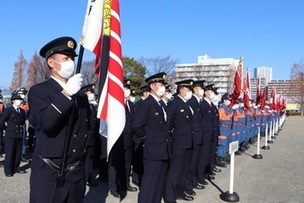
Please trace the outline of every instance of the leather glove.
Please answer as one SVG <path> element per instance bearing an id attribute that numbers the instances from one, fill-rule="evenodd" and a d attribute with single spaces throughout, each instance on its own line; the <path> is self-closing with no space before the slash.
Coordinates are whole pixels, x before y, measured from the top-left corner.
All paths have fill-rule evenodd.
<path id="1" fill-rule="evenodd" d="M 69 95 L 69 96 L 73 96 L 75 94 L 80 90 L 82 85 L 83 77 L 81 73 L 79 73 L 73 76 L 68 80 L 64 89 Z"/>

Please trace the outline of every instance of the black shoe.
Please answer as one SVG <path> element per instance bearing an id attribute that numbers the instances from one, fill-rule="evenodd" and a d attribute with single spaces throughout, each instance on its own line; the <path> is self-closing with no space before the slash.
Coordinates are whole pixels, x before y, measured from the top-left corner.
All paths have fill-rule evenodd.
<path id="1" fill-rule="evenodd" d="M 198 185 L 202 186 L 207 185 L 208 185 L 208 182 L 206 180 L 202 180 L 204 181 L 198 182 Z"/>
<path id="2" fill-rule="evenodd" d="M 207 176 L 207 179 L 210 180 L 214 180 L 216 178 L 212 176 Z"/>
<path id="3" fill-rule="evenodd" d="M 139 187 L 139 181 L 132 181 L 132 183 L 138 187 Z"/>
<path id="4" fill-rule="evenodd" d="M 121 195 L 117 192 L 115 192 L 111 191 L 110 193 L 113 197 L 117 198 L 121 198 Z"/>
<path id="5" fill-rule="evenodd" d="M 27 171 L 25 170 L 19 170 L 17 171 L 16 172 L 16 173 L 23 174 L 27 173 Z"/>
<path id="6" fill-rule="evenodd" d="M 197 184 L 195 187 L 195 189 L 201 190 L 205 189 L 205 186 Z"/>
<path id="7" fill-rule="evenodd" d="M 196 195 L 195 190 L 194 192 L 192 188 L 191 190 L 185 190 L 184 193 L 186 196 L 195 196 Z"/>
<path id="8" fill-rule="evenodd" d="M 209 173 L 210 176 L 215 176 L 217 174 L 212 171 L 210 172 Z"/>
<path id="9" fill-rule="evenodd" d="M 164 201 L 164 203 L 177 203 L 175 200 L 174 202 L 168 201 Z"/>
<path id="10" fill-rule="evenodd" d="M 195 199 L 191 196 L 185 195 L 184 196 L 179 198 L 180 199 L 182 199 L 186 201 L 192 201 Z"/>
<path id="11" fill-rule="evenodd" d="M 216 165 L 216 166 L 224 168 L 228 167 L 227 166 L 227 164 L 222 161 L 221 162 L 217 162 Z"/>
<path id="12" fill-rule="evenodd" d="M 13 174 L 9 173 L 10 174 L 5 174 L 6 177 L 13 177 Z"/>
<path id="13" fill-rule="evenodd" d="M 88 181 L 86 184 L 90 187 L 95 187 L 99 184 L 94 181 Z"/>
<path id="14" fill-rule="evenodd" d="M 23 157 L 21 158 L 21 162 L 28 162 L 29 160 L 27 158 Z"/>
<path id="15" fill-rule="evenodd" d="M 129 192 L 133 192 L 137 191 L 137 188 L 135 187 L 133 187 L 129 185 L 127 188 L 127 189 Z"/>
<path id="16" fill-rule="evenodd" d="M 239 151 L 237 151 L 236 150 L 235 155 L 241 155 L 243 154 Z"/>
<path id="17" fill-rule="evenodd" d="M 219 169 L 215 167 L 215 168 L 212 169 L 213 172 L 217 172 L 217 173 L 221 172 L 221 169 Z"/>

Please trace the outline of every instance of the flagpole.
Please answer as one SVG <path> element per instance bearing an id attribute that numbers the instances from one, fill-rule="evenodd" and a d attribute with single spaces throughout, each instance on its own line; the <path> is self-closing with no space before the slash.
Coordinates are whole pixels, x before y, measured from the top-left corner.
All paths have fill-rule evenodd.
<path id="1" fill-rule="evenodd" d="M 75 106 L 73 105 L 70 111 L 70 114 L 67 128 L 64 142 L 64 146 L 62 160 L 59 173 L 57 179 L 57 185 L 60 187 L 62 187 L 65 181 L 66 168 L 67 164 L 69 148 L 74 124 L 73 122 L 75 114 L 74 112 L 75 110 Z M 77 64 L 76 69 L 76 74 L 80 73 L 83 56 L 84 51 L 84 47 L 81 45 L 80 44 L 80 49 L 79 51 Z M 73 96 L 72 98 L 75 103 L 76 98 Z"/>
<path id="2" fill-rule="evenodd" d="M 76 74 L 79 73 L 80 73 L 80 71 L 82 63 L 83 56 L 84 50 L 84 48 L 82 44 L 80 44 L 80 48 L 79 51 L 77 64 L 76 69 Z"/>

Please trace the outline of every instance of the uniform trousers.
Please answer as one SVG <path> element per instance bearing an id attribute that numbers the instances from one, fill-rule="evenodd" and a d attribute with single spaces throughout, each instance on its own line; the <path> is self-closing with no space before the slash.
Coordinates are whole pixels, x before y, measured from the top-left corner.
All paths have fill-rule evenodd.
<path id="1" fill-rule="evenodd" d="M 125 145 L 124 148 L 124 155 L 125 167 L 125 171 L 126 175 L 125 176 L 127 185 L 129 185 L 130 179 L 130 174 L 132 159 L 132 155 L 133 149 L 132 145 Z"/>
<path id="2" fill-rule="evenodd" d="M 22 138 L 5 138 L 5 153 L 4 168 L 4 172 L 6 175 L 11 174 L 13 174 L 19 170 L 19 166 L 21 162 L 22 150 Z"/>
<path id="3" fill-rule="evenodd" d="M 217 156 L 220 157 L 225 157 L 229 150 L 229 141 L 231 136 L 231 132 L 232 132 L 230 127 L 222 126 L 219 127 L 220 135 L 226 136 L 226 139 L 218 139 Z"/>
<path id="4" fill-rule="evenodd" d="M 125 161 L 123 139 L 121 135 L 120 137 L 116 142 L 112 148 L 111 152 L 109 156 L 108 169 L 108 180 L 109 190 L 112 192 L 122 192 L 127 191 L 126 173 L 125 166 Z"/>
<path id="5" fill-rule="evenodd" d="M 201 164 L 200 162 L 199 164 L 201 153 L 202 144 L 195 144 L 193 150 L 191 158 L 191 161 L 189 171 L 186 180 L 186 190 L 190 190 L 197 186 L 198 182 L 197 178 L 198 172 L 198 166 L 202 165 Z"/>
<path id="6" fill-rule="evenodd" d="M 143 166 L 143 144 L 139 143 L 141 144 L 135 145 L 135 147 L 133 152 L 132 167 L 133 165 L 132 172 L 132 181 L 137 181 L 140 187 L 142 176 L 144 171 Z"/>
<path id="7" fill-rule="evenodd" d="M 198 166 L 198 180 L 199 182 L 203 182 L 205 180 L 205 176 L 208 171 L 208 168 L 206 167 L 209 167 L 211 157 L 213 142 L 212 140 L 206 140 L 205 142 L 204 140 L 201 150 L 201 154 L 199 162 L 201 165 Z"/>
<path id="8" fill-rule="evenodd" d="M 186 179 L 189 171 L 191 159 L 193 148 L 185 149 L 179 149 L 173 148 L 172 151 L 172 156 L 170 161 L 166 184 L 165 200 L 169 202 L 175 202 L 178 197 L 183 197 L 184 195 L 184 191 L 186 188 Z"/>
<path id="9" fill-rule="evenodd" d="M 85 179 L 83 178 L 76 182 L 70 182 L 66 181 L 63 186 L 64 187 L 58 187 L 56 181 L 45 180 L 41 179 L 36 179 L 35 177 L 31 177 L 30 182 L 31 182 L 30 203 L 42 203 L 40 202 L 48 203 L 83 203 L 84 199 L 85 191 L 86 187 L 85 186 Z"/>
<path id="10" fill-rule="evenodd" d="M 144 171 L 138 198 L 138 203 L 160 203 L 162 198 L 163 197 L 164 197 L 165 186 L 168 169 L 169 164 L 169 160 L 152 160 L 144 159 Z"/>

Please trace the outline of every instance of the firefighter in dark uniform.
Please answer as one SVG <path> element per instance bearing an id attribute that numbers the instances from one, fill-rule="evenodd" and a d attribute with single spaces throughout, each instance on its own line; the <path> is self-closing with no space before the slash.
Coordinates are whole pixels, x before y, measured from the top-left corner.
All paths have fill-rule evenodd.
<path id="1" fill-rule="evenodd" d="M 136 111 L 132 126 L 135 132 L 144 144 L 144 150 L 143 154 L 144 162 L 144 173 L 142 178 L 138 200 L 139 203 L 159 203 L 164 195 L 166 178 L 169 164 L 169 160 L 171 156 L 171 145 L 168 128 L 167 119 L 167 114 L 165 108 L 161 106 L 161 97 L 165 91 L 165 84 L 166 74 L 162 72 L 151 76 L 145 80 L 149 84 L 150 94 L 140 105 L 136 106 Z"/>
<path id="2" fill-rule="evenodd" d="M 198 162 L 203 164 L 199 167 L 200 171 L 198 173 L 198 184 L 202 185 L 206 185 L 206 180 L 204 179 L 214 179 L 214 177 L 208 175 L 211 171 L 212 173 L 210 166 L 212 156 L 213 157 L 212 153 L 216 153 L 213 150 L 214 143 L 215 141 L 217 145 L 218 127 L 219 122 L 218 119 L 218 114 L 217 109 L 213 103 L 212 100 L 214 97 L 214 84 L 210 84 L 206 86 L 205 85 L 204 92 L 205 95 L 203 99 L 202 98 L 201 106 L 203 117 L 203 144 L 201 153 L 202 155 L 200 158 L 202 159 Z"/>
<path id="3" fill-rule="evenodd" d="M 90 85 L 83 86 L 81 89 L 87 96 L 90 106 L 91 112 L 91 127 L 89 135 L 93 137 L 88 139 L 92 142 L 87 142 L 87 155 L 85 164 L 86 170 L 86 184 L 91 187 L 93 187 L 97 186 L 97 181 L 96 183 L 95 178 L 93 175 L 93 170 L 94 166 L 95 168 L 99 167 L 100 162 L 101 150 L 101 141 L 99 133 L 99 126 L 97 116 L 97 104 L 96 104 L 94 92 L 95 88 L 95 84 L 88 84 Z"/>
<path id="4" fill-rule="evenodd" d="M 204 84 L 205 80 L 198 80 L 193 82 L 193 86 L 192 90 L 193 94 L 192 99 L 188 100 L 188 104 L 190 105 L 194 112 L 192 121 L 193 131 L 193 144 L 194 142 L 193 152 L 191 158 L 191 160 L 189 172 L 187 176 L 186 183 L 186 188 L 185 192 L 189 195 L 196 195 L 192 188 L 200 189 L 204 189 L 205 187 L 201 185 L 198 185 L 197 176 L 199 167 L 201 166 L 201 163 L 199 163 L 199 157 L 202 156 L 201 151 L 202 146 L 203 142 L 203 136 L 202 132 L 203 126 L 202 127 L 203 121 L 203 117 L 200 105 L 201 99 L 204 95 Z"/>
<path id="5" fill-rule="evenodd" d="M 22 153 L 22 158 L 21 160 L 25 162 L 29 160 L 26 158 L 27 150 L 29 144 L 32 144 L 33 139 L 29 137 L 28 136 L 26 122 L 25 125 L 23 127 L 23 136 Z M 23 100 L 21 104 L 20 103 L 20 108 L 24 109 L 26 114 L 26 119 L 28 118 L 29 114 L 29 108 L 28 104 L 25 100 L 26 95 L 28 91 L 27 90 L 25 87 L 21 87 L 14 91 L 18 94 Z M 29 142 L 26 141 L 28 140 Z"/>
<path id="6" fill-rule="evenodd" d="M 4 168 L 4 172 L 7 177 L 12 177 L 16 173 L 26 173 L 26 170 L 21 170 L 19 166 L 21 161 L 22 150 L 22 146 L 23 126 L 25 123 L 25 111 L 19 106 L 23 100 L 20 96 L 13 92 L 11 99 L 12 105 L 5 110 L 0 120 L 0 129 L 5 130 L 5 153 Z"/>
<path id="7" fill-rule="evenodd" d="M 77 44 L 73 38 L 69 37 L 61 37 L 51 41 L 41 48 L 40 55 L 46 59 L 46 62 L 51 72 L 51 77 L 46 81 L 33 86 L 29 91 L 28 98 L 30 113 L 30 121 L 36 129 L 36 146 L 32 158 L 30 184 L 30 202 L 64 202 L 83 203 L 85 192 L 85 161 L 87 145 L 89 141 L 90 118 L 91 112 L 86 94 L 80 91 L 83 79 L 81 74 L 76 74 L 73 76 L 75 69 L 74 59 L 77 55 L 75 51 Z M 69 144 L 67 148 L 65 146 L 68 129 L 72 130 Z M 64 148 L 68 150 L 66 155 Z M 66 158 L 66 164 L 64 159 L 62 158 Z M 63 171 L 66 173 L 59 173 Z M 63 166 L 67 167 L 61 168 Z"/>
<path id="8" fill-rule="evenodd" d="M 127 99 L 131 93 L 130 87 L 131 83 L 131 80 L 125 78 L 124 83 L 125 112 L 126 120 L 124 129 L 121 135 L 117 141 L 114 145 L 110 153 L 109 159 L 108 178 L 108 182 L 110 194 L 117 198 L 121 198 L 127 190 L 132 192 L 137 190 L 137 188 L 131 186 L 129 183 L 130 172 L 132 156 L 133 132 L 131 125 L 134 115 L 134 106 L 132 102 Z"/>
<path id="9" fill-rule="evenodd" d="M 134 132 L 133 138 L 134 146 L 134 147 L 132 163 L 132 183 L 137 186 L 140 187 L 142 177 L 143 173 L 143 141 L 142 143 Z M 149 86 L 147 85 L 145 85 L 140 87 L 141 93 L 140 91 L 140 96 L 141 98 L 136 102 L 134 106 L 135 110 L 135 114 L 136 114 L 136 110 L 149 95 Z"/>
<path id="10" fill-rule="evenodd" d="M 173 100 L 168 103 L 168 121 L 172 139 L 172 157 L 170 161 L 170 165 L 166 182 L 166 189 L 165 198 L 164 198 L 166 202 L 175 202 L 179 198 L 189 201 L 193 200 L 193 193 L 191 196 L 184 191 L 185 189 L 186 180 L 190 165 L 193 148 L 192 118 L 194 113 L 194 111 L 191 107 L 187 102 L 192 97 L 192 93 L 191 89 L 193 84 L 193 80 L 184 80 L 182 81 L 176 82 L 177 88 L 177 94 Z"/>

